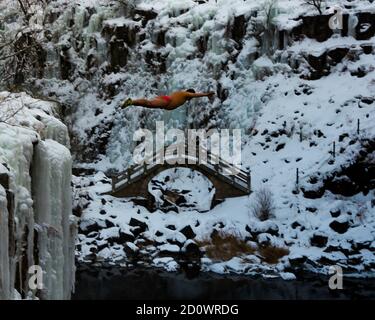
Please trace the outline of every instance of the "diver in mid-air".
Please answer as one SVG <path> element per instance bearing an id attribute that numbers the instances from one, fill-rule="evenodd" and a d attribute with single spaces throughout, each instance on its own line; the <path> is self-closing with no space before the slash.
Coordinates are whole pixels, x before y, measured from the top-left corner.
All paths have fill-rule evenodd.
<path id="1" fill-rule="evenodd" d="M 173 110 L 179 107 L 188 101 L 194 98 L 205 97 L 210 97 L 214 95 L 214 92 L 202 93 L 196 93 L 193 89 L 189 89 L 185 91 L 178 91 L 174 92 L 167 96 L 158 96 L 150 100 L 146 99 L 134 99 L 129 98 L 121 104 L 121 108 L 125 108 L 132 105 L 136 106 L 140 106 L 148 108 L 156 108 L 168 110 Z"/>

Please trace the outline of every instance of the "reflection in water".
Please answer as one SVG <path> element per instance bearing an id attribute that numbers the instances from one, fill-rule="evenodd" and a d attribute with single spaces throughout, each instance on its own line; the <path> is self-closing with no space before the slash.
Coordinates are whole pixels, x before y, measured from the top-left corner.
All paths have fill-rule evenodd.
<path id="1" fill-rule="evenodd" d="M 367 279 L 344 279 L 344 290 L 331 291 L 328 287 L 328 280 L 314 275 L 304 275 L 302 280 L 286 281 L 279 279 L 258 279 L 247 276 L 233 276 L 202 273 L 192 279 L 184 274 L 170 273 L 155 269 L 136 268 L 132 270 L 116 267 L 101 268 L 81 265 L 77 269 L 76 291 L 73 299 L 183 299 L 375 299 L 375 281 Z"/>

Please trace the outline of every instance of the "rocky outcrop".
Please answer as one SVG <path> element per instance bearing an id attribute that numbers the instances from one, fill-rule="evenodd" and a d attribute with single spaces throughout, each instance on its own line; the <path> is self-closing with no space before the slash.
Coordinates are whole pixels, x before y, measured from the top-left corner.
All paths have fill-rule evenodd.
<path id="1" fill-rule="evenodd" d="M 305 36 L 309 38 L 315 39 L 320 42 L 323 42 L 327 40 L 333 35 L 333 31 L 330 27 L 329 22 L 333 14 L 328 15 L 323 15 L 307 16 L 301 17 L 302 22 L 290 31 L 290 36 L 294 39 L 301 39 L 301 37 Z M 368 12 L 360 12 L 350 16 L 347 14 L 343 14 L 343 28 L 341 31 L 341 36 L 348 36 L 351 31 L 355 31 L 353 35 L 357 40 L 367 40 L 375 35 L 375 14 Z M 355 22 L 354 30 L 350 30 L 353 26 L 350 25 L 353 18 Z"/>
<path id="2" fill-rule="evenodd" d="M 369 191 L 375 189 L 375 165 L 373 155 L 375 151 L 375 141 L 366 139 L 361 141 L 362 149 L 350 165 L 341 169 L 340 171 L 336 171 L 325 177 L 318 183 L 319 180 L 312 179 L 303 187 L 301 189 L 305 197 L 311 199 L 321 198 L 324 194 L 326 190 L 336 194 L 342 195 L 347 197 L 355 195 L 361 192 L 366 195 L 367 195 Z"/>

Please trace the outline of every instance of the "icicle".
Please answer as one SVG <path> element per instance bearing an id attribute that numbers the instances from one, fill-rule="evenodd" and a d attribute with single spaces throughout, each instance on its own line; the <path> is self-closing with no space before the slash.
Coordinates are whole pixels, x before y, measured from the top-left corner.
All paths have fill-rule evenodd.
<path id="1" fill-rule="evenodd" d="M 10 268 L 9 249 L 8 251 L 9 245 L 8 214 L 6 193 L 5 189 L 0 185 L 0 300 L 10 299 L 12 290 L 11 291 L 10 276 Z M 0 163 L 0 174 L 2 165 Z"/>
<path id="2" fill-rule="evenodd" d="M 72 249 L 70 225 L 71 203 L 72 199 L 70 190 L 71 172 L 71 168 L 72 162 L 69 150 L 52 140 L 40 141 L 36 147 L 32 174 L 34 183 L 33 184 L 34 203 L 36 224 L 43 227 L 39 230 L 38 237 L 39 253 L 40 265 L 46 274 L 50 274 L 55 276 L 46 278 L 46 289 L 43 293 L 43 298 L 48 299 L 66 299 L 70 297 L 70 288 L 72 287 L 71 264 L 71 253 Z"/>

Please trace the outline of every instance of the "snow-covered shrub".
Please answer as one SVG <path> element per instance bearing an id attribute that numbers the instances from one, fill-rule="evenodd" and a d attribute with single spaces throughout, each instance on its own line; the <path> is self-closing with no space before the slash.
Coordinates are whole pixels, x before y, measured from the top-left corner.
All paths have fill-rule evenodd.
<path id="1" fill-rule="evenodd" d="M 260 221 L 264 221 L 269 219 L 273 217 L 275 208 L 274 206 L 274 202 L 272 194 L 270 190 L 266 188 L 263 188 L 256 192 L 255 197 L 254 203 L 252 207 L 252 211 L 255 217 L 257 217 Z"/>

